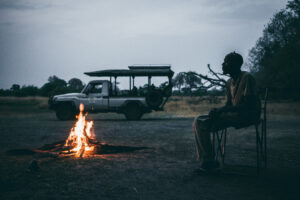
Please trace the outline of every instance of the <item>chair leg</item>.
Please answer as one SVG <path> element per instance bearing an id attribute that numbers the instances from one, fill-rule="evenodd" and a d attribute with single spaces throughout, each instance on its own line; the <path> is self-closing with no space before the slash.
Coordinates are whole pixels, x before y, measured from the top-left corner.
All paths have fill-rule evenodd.
<path id="1" fill-rule="evenodd" d="M 266 133 L 267 135 L 266 125 L 266 121 L 263 122 L 264 126 L 264 132 L 263 130 L 264 139 L 264 167 L 267 168 L 267 138 Z"/>
<path id="2" fill-rule="evenodd" d="M 259 124 L 255 124 L 256 138 L 256 148 L 257 172 L 259 175 L 263 162 L 263 167 L 266 168 L 267 166 L 267 151 L 266 124 L 264 120 L 261 124 L 261 129 L 259 128 Z M 215 154 L 215 160 L 217 160 L 221 159 L 222 164 L 224 165 L 224 163 L 226 152 L 227 131 L 227 129 L 223 129 L 223 130 L 213 132 L 213 139 L 212 143 L 213 147 L 213 151 Z M 219 155 L 220 156 L 222 157 L 220 159 Z"/>
<path id="3" fill-rule="evenodd" d="M 220 155 L 222 159 L 222 136 L 223 138 L 222 130 L 221 132 L 217 132 L 217 135 L 216 133 L 218 143 L 217 150 L 217 154 L 221 154 Z"/>
<path id="4" fill-rule="evenodd" d="M 227 133 L 227 129 L 225 129 L 221 132 L 224 132 L 221 134 L 225 136 L 223 136 L 224 138 L 222 148 L 222 164 L 224 165 L 225 156 L 226 150 L 225 152 L 226 148 L 226 141 Z"/>
<path id="5" fill-rule="evenodd" d="M 263 168 L 267 168 L 267 144 L 266 129 L 266 125 L 265 121 L 262 121 L 261 125 L 261 129 L 259 131 L 258 125 L 255 125 L 256 131 L 256 141 L 257 159 L 257 170 L 259 174 L 260 169 Z"/>
<path id="6" fill-rule="evenodd" d="M 213 137 L 212 141 L 212 145 L 213 155 L 215 156 L 215 160 L 217 160 L 215 148 L 215 136 L 216 132 L 213 132 L 212 137 Z"/>
<path id="7" fill-rule="evenodd" d="M 224 164 L 225 153 L 226 139 L 226 134 L 227 130 L 225 129 L 222 130 L 213 132 L 213 142 L 212 140 L 213 151 L 215 155 L 215 160 L 217 160 L 221 159 L 222 164 Z"/>
<path id="8" fill-rule="evenodd" d="M 257 159 L 256 157 L 257 161 L 257 173 L 261 172 L 260 171 L 260 137 L 259 132 L 258 125 L 255 125 L 256 133 L 256 145 Z"/>

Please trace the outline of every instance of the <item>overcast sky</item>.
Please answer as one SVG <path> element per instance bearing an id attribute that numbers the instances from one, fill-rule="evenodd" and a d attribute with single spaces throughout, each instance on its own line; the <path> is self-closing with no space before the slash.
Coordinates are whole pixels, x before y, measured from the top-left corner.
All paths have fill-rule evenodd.
<path id="1" fill-rule="evenodd" d="M 263 27 L 267 24 L 274 13 L 285 7 L 287 0 L 0 0 L 0 88 L 10 88 L 13 83 L 40 86 L 46 82 L 49 76 L 55 75 L 67 81 L 75 76 L 86 83 L 94 78 L 86 76 L 83 72 L 105 69 L 126 69 L 128 65 L 137 64 L 172 64 L 172 69 L 176 72 L 192 70 L 201 73 L 207 73 L 206 66 L 209 62 L 214 70 L 219 70 L 225 54 L 234 51 L 241 53 L 246 60 L 250 48 L 254 46 L 256 41 L 262 34 Z"/>

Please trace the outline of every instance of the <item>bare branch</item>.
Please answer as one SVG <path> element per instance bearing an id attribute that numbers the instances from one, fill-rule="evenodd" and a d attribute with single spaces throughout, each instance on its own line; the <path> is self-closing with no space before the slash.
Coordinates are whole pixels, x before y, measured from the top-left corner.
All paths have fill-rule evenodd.
<path id="1" fill-rule="evenodd" d="M 211 68 L 209 63 L 207 66 L 210 72 L 216 77 L 220 80 L 225 80 L 219 77 L 220 76 L 228 76 L 220 73 L 214 72 Z"/>
<path id="2" fill-rule="evenodd" d="M 200 87 L 208 89 L 212 87 L 217 86 L 224 88 L 226 85 L 226 80 L 220 77 L 223 76 L 227 76 L 216 72 L 212 70 L 209 64 L 207 66 L 209 70 L 209 71 L 213 76 L 214 77 L 210 77 L 206 75 L 199 74 L 194 72 L 189 72 L 197 76 L 206 81 L 204 84 L 209 83 L 211 84 L 208 86 L 204 86 L 204 85 Z"/>
<path id="3" fill-rule="evenodd" d="M 198 87 L 198 89 L 205 89 L 206 90 L 211 88 L 215 86 L 211 84 L 207 86 L 201 85 L 203 86 Z"/>
<path id="4" fill-rule="evenodd" d="M 198 76 L 203 79 L 207 81 L 216 86 L 225 87 L 226 81 L 223 79 L 219 79 L 221 80 L 217 79 L 211 78 L 206 75 L 205 75 L 194 73 L 197 77 Z"/>

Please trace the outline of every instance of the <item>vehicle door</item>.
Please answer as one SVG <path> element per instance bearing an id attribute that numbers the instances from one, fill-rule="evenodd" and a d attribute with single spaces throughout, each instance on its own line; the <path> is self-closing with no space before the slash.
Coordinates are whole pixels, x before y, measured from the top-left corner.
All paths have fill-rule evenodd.
<path id="1" fill-rule="evenodd" d="M 88 94 L 88 100 L 91 107 L 91 110 L 98 111 L 103 111 L 107 110 L 108 105 L 106 96 L 105 98 L 103 92 L 103 83 L 94 83 L 91 88 Z"/>
<path id="2" fill-rule="evenodd" d="M 87 84 L 84 88 L 82 92 L 82 96 L 79 97 L 79 101 L 76 101 L 75 104 L 78 109 L 79 109 L 79 104 L 82 104 L 80 103 L 84 104 L 84 107 L 85 111 L 89 111 L 92 110 L 92 106 L 90 105 L 90 101 L 88 97 L 89 97 L 88 95 L 91 88 L 92 88 L 92 84 L 88 83 L 90 84 Z"/>

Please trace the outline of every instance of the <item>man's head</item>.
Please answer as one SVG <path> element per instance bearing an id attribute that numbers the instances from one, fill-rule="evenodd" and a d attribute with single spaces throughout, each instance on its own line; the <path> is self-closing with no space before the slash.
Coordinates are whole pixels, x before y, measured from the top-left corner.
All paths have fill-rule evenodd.
<path id="1" fill-rule="evenodd" d="M 228 74 L 230 75 L 235 74 L 240 72 L 242 64 L 243 64 L 243 57 L 239 54 L 235 52 L 231 52 L 225 56 L 224 61 L 222 65 L 223 74 Z"/>

